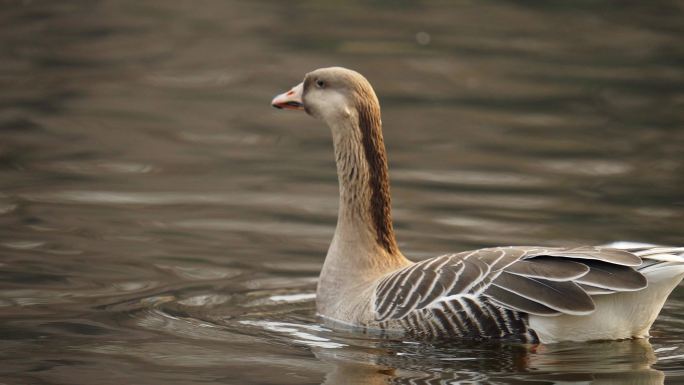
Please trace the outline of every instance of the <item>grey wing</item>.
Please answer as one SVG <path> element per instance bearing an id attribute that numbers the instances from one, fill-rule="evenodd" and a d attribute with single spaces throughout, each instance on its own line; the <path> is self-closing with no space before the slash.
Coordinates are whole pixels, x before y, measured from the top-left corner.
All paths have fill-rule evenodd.
<path id="1" fill-rule="evenodd" d="M 420 310 L 433 308 L 461 310 L 471 315 L 490 305 L 518 312 L 547 316 L 562 314 L 582 315 L 590 313 L 595 309 L 592 295 L 604 295 L 618 292 L 639 290 L 647 286 L 646 278 L 633 267 L 641 265 L 641 259 L 632 253 L 617 249 L 594 247 L 580 247 L 571 249 L 527 247 L 505 247 L 484 249 L 432 258 L 412 265 L 385 277 L 377 286 L 373 303 L 377 322 L 404 318 Z"/>

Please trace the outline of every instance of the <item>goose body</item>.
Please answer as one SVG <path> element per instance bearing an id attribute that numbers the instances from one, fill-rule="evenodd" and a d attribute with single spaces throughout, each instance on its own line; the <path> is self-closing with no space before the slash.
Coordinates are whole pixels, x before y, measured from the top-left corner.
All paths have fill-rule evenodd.
<path id="1" fill-rule="evenodd" d="M 273 99 L 272 106 L 279 108 L 302 110 L 326 123 L 332 131 L 340 192 L 337 226 L 320 275 L 317 291 L 317 311 L 323 317 L 349 326 L 428 339 L 468 338 L 483 339 L 508 339 L 537 343 L 645 337 L 668 296 L 684 277 L 684 248 L 654 246 L 553 248 L 526 246 L 513 246 L 482 249 L 441 256 L 417 262 L 408 261 L 398 249 L 392 225 L 387 159 L 382 134 L 379 102 L 369 82 L 357 72 L 338 67 L 317 69 L 306 75 L 303 82 Z"/>

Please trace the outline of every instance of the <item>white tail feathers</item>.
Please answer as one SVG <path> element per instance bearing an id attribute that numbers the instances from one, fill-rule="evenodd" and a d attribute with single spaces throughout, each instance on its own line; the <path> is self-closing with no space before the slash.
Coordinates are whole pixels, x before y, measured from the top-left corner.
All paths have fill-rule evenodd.
<path id="1" fill-rule="evenodd" d="M 642 265 L 638 266 L 636 269 L 647 277 L 650 282 L 659 282 L 663 280 L 668 280 L 675 279 L 679 276 L 684 275 L 684 247 L 669 247 L 643 243 L 621 241 L 602 246 L 605 247 L 616 248 L 628 251 L 643 259 Z"/>
<path id="2" fill-rule="evenodd" d="M 650 282 L 660 282 L 664 280 L 670 280 L 679 278 L 680 281 L 684 276 L 684 247 L 654 247 L 642 250 L 636 251 L 633 253 L 642 258 L 644 263 L 636 269 L 646 276 Z"/>
<path id="3" fill-rule="evenodd" d="M 558 317 L 543 317 L 530 315 L 530 325 L 538 334 L 541 341 L 546 343 L 568 340 L 617 339 L 635 337 L 646 337 L 652 324 L 656 318 L 668 296 L 684 278 L 684 247 L 667 247 L 629 242 L 618 242 L 601 247 L 624 249 L 643 259 L 643 263 L 635 269 L 647 278 L 648 286 L 643 290 L 592 297 L 596 305 L 596 310 L 588 316 L 580 316 L 562 315 Z"/>
<path id="4" fill-rule="evenodd" d="M 635 251 L 632 253 L 642 258 L 650 259 L 667 262 L 673 262 L 684 263 L 684 247 L 653 247 L 651 248 Z"/>

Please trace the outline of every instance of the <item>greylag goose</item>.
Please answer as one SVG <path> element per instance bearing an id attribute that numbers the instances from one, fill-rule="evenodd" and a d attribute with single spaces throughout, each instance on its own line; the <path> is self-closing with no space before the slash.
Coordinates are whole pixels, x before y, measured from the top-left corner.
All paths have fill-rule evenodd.
<path id="1" fill-rule="evenodd" d="M 380 106 L 373 88 L 361 74 L 345 68 L 332 67 L 319 69 L 305 75 L 303 82 L 272 100 L 272 106 L 283 109 L 302 110 L 326 123 L 332 131 L 340 194 L 337 226 L 318 281 L 316 302 L 318 315 L 337 323 L 366 330 L 421 339 L 471 338 L 478 339 L 507 339 L 533 343 L 647 337 L 651 326 L 668 296 L 684 277 L 684 247 L 634 247 L 627 249 L 592 247 L 555 248 L 526 246 L 494 247 L 435 257 L 418 262 L 409 261 L 399 250 L 392 225 L 387 160 L 381 127 Z"/>

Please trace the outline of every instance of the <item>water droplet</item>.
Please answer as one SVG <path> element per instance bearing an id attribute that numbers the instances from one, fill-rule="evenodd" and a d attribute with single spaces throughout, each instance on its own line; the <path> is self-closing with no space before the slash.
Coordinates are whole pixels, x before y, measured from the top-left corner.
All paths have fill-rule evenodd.
<path id="1" fill-rule="evenodd" d="M 417 33 L 415 37 L 418 44 L 421 45 L 427 45 L 429 44 L 431 40 L 431 35 L 426 32 L 422 31 Z"/>

